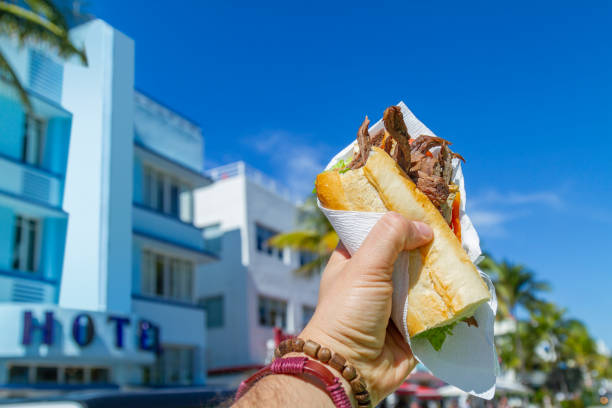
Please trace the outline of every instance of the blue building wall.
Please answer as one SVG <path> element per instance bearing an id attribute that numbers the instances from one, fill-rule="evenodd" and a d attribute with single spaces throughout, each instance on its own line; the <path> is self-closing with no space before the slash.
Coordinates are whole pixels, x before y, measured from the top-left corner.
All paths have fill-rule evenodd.
<path id="1" fill-rule="evenodd" d="M 63 257 L 65 245 L 65 239 L 67 227 L 67 219 L 57 218 L 46 218 L 43 224 L 43 234 L 42 238 L 43 244 L 41 250 L 40 262 L 39 269 L 41 276 L 47 280 L 60 282 L 63 263 Z"/>
<path id="2" fill-rule="evenodd" d="M 0 225 L 2 226 L 0 229 L 0 271 L 7 271 L 11 269 L 11 258 L 13 241 L 12 237 L 14 228 L 13 229 L 14 218 L 13 211 L 9 208 L 0 206 Z"/>
<path id="3" fill-rule="evenodd" d="M 48 124 L 46 129 L 45 142 L 45 149 L 43 158 L 42 167 L 50 172 L 61 175 L 65 175 L 68 157 L 71 122 L 70 118 L 62 118 L 57 117 L 48 119 Z"/>
<path id="4" fill-rule="evenodd" d="M 15 90 L 7 83 L 0 80 L 0 185 L 0 270 L 8 281 L 9 286 L 19 281 L 37 279 L 53 284 L 53 291 L 46 290 L 39 301 L 57 303 L 62 272 L 68 216 L 62 209 L 65 176 L 69 149 L 72 116 L 55 101 L 29 91 L 34 113 L 44 124 L 40 166 L 35 166 L 21 161 L 23 148 L 26 112 Z M 15 222 L 18 215 L 38 220 L 39 227 L 37 240 L 35 272 L 25 272 L 12 269 L 15 240 Z M 11 301 L 15 296 L 10 290 L 0 291 L 0 302 Z M 27 62 L 32 54 L 26 48 L 21 50 L 19 55 Z M 42 76 L 46 66 L 43 64 L 38 68 Z M 20 68 L 27 70 L 27 65 Z"/>
<path id="5" fill-rule="evenodd" d="M 143 176 L 143 167 L 142 160 L 138 156 L 134 156 L 134 161 L 133 178 L 134 176 L 133 185 L 133 203 L 143 204 L 143 188 L 142 184 Z"/>
<path id="6" fill-rule="evenodd" d="M 1 95 L 0 96 L 0 153 L 14 159 L 19 159 L 21 152 L 22 134 L 24 126 L 24 111 L 20 104 L 16 103 L 14 99 Z"/>

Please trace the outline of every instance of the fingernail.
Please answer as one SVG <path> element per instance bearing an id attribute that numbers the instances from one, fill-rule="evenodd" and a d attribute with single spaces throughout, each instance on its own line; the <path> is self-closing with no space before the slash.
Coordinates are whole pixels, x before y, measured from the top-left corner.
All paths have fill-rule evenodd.
<path id="1" fill-rule="evenodd" d="M 427 224 L 420 222 L 415 221 L 414 224 L 416 228 L 420 234 L 424 239 L 431 240 L 433 237 L 433 232 L 432 230 Z"/>

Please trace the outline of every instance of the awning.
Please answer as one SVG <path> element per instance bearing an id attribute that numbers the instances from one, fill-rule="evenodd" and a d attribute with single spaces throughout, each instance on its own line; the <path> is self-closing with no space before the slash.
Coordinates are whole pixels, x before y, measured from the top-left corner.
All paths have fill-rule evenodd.
<path id="1" fill-rule="evenodd" d="M 418 386 L 415 395 L 418 399 L 428 400 L 435 399 L 440 399 L 442 398 L 440 394 L 438 393 L 437 389 L 429 387 L 422 386 Z"/>

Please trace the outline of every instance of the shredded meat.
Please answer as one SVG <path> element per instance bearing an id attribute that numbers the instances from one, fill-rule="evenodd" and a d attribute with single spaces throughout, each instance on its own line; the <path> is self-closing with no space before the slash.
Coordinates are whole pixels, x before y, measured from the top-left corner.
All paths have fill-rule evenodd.
<path id="1" fill-rule="evenodd" d="M 440 208 L 443 202 L 445 202 L 450 192 L 448 186 L 441 177 L 433 175 L 427 175 L 424 173 L 419 173 L 419 176 L 416 182 L 416 186 L 428 197 L 437 208 Z"/>
<path id="2" fill-rule="evenodd" d="M 414 140 L 410 138 L 400 107 L 392 106 L 385 110 L 383 117 L 384 129 L 370 136 L 368 132 L 369 120 L 366 116 L 357 133 L 359 151 L 355 156 L 349 166 L 353 170 L 364 166 L 368 158 L 372 146 L 379 147 L 388 153 L 415 183 L 417 187 L 425 194 L 444 216 L 449 214 L 450 209 L 448 199 L 451 191 L 452 165 L 452 158 L 458 158 L 465 162 L 464 158 L 460 155 L 451 151 L 449 147 L 451 143 L 444 139 L 435 136 L 421 135 Z M 435 147 L 441 148 L 433 154 L 430 150 Z M 450 217 L 446 216 L 447 222 Z"/>
<path id="3" fill-rule="evenodd" d="M 356 169 L 364 166 L 367 161 L 370 152 L 371 146 L 371 142 L 370 137 L 368 132 L 368 128 L 370 121 L 367 116 L 366 116 L 359 129 L 357 133 L 357 139 L 359 147 L 359 151 L 355 158 L 351 161 L 350 168 L 352 169 Z"/>
<path id="4" fill-rule="evenodd" d="M 474 316 L 470 316 L 472 317 L 461 319 L 469 325 L 467 326 L 472 326 L 479 327 L 477 322 Z"/>
<path id="5" fill-rule="evenodd" d="M 410 137 L 405 124 L 401 110 L 398 106 L 391 106 L 386 109 L 383 116 L 383 121 L 386 129 L 389 134 L 396 142 L 395 150 L 392 155 L 392 156 L 397 162 L 399 166 L 407 172 L 409 171 L 411 161 L 410 156 L 411 150 L 409 141 Z"/>

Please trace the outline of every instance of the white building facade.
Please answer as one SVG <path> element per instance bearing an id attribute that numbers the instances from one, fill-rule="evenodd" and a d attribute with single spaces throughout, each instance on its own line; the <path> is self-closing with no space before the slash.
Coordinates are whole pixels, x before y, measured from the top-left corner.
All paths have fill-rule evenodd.
<path id="1" fill-rule="evenodd" d="M 195 224 L 216 237 L 220 251 L 220 262 L 199 266 L 196 291 L 199 304 L 203 305 L 207 312 L 208 345 L 206 359 L 210 372 L 219 372 L 246 369 L 263 364 L 268 356 L 267 342 L 274 338 L 274 326 L 288 333 L 298 333 L 312 316 L 317 300 L 319 276 L 307 277 L 298 276 L 292 272 L 300 266 L 300 253 L 292 250 L 277 250 L 267 246 L 267 240 L 278 233 L 295 230 L 298 211 L 296 203 L 280 190 L 275 182 L 242 162 L 238 162 L 208 171 L 215 183 L 195 191 Z"/>
<path id="2" fill-rule="evenodd" d="M 85 45 L 89 62 L 88 66 L 51 59 L 46 66 L 54 76 L 42 76 L 43 91 L 50 87 L 53 100 L 32 90 L 37 120 L 30 119 L 6 84 L 1 83 L 3 112 L 13 112 L 0 121 L 0 137 L 15 141 L 1 145 L 0 159 L 21 172 L 48 178 L 51 184 L 49 198 L 31 197 L 31 191 L 12 184 L 21 179 L 17 173 L 0 186 L 0 213 L 12 222 L 1 241 L 0 252 L 0 276 L 11 287 L 20 284 L 18 296 L 0 291 L 0 388 L 13 395 L 26 390 L 67 390 L 106 387 L 200 385 L 206 382 L 207 333 L 205 309 L 197 303 L 196 282 L 200 282 L 201 266 L 219 260 L 204 238 L 205 232 L 194 225 L 193 191 L 212 182 L 204 173 L 202 132 L 198 125 L 134 89 L 134 42 L 101 20 L 93 20 L 72 30 L 74 40 Z M 41 56 L 3 42 L 19 69 L 27 70 L 28 64 L 40 64 Z M 36 155 L 28 154 L 32 140 L 42 147 Z"/>

